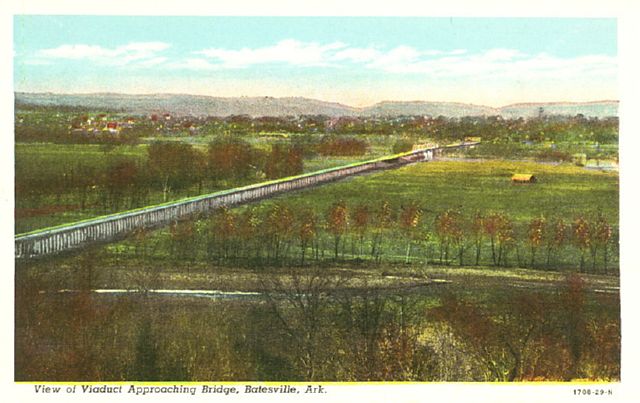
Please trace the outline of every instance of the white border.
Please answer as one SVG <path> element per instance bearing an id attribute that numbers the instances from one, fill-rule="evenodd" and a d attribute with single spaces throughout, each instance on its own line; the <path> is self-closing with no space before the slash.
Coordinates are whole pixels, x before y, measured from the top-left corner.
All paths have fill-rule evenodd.
<path id="1" fill-rule="evenodd" d="M 81 15 L 86 14 L 135 15 L 325 15 L 415 16 L 522 17 L 618 17 L 620 66 L 619 83 L 621 126 L 621 236 L 623 336 L 622 383 L 602 386 L 615 392 L 611 397 L 574 398 L 571 392 L 577 385 L 507 385 L 485 384 L 377 385 L 343 385 L 330 387 L 330 394 L 304 400 L 368 401 L 372 402 L 407 401 L 539 402 L 604 401 L 626 402 L 640 395 L 636 381 L 640 379 L 638 347 L 640 333 L 636 322 L 640 265 L 637 242 L 640 213 L 636 206 L 638 201 L 637 183 L 640 172 L 638 153 L 640 130 L 637 120 L 640 66 L 638 55 L 640 33 L 639 0 L 529 0 L 517 2 L 510 0 L 447 0 L 436 6 L 426 1 L 405 0 L 348 2 L 343 0 L 284 1 L 252 1 L 238 0 L 221 3 L 192 0 L 168 1 L 138 0 L 134 1 L 40 0 L 6 0 L 0 6 L 0 49 L 3 62 L 0 66 L 2 96 L 0 100 L 0 149 L 3 153 L 0 159 L 0 223 L 0 252 L 3 274 L 0 296 L 5 330 L 1 333 L 3 363 L 1 370 L 4 401 L 76 400 L 65 395 L 55 396 L 34 395 L 32 386 L 13 384 L 13 135 L 12 16 L 16 14 L 54 14 Z M 210 401 L 224 398 L 216 396 L 187 396 L 189 401 Z M 280 396 L 259 396 L 260 401 L 294 401 Z M 173 395 L 152 397 L 153 401 L 176 401 Z M 110 401 L 117 397 L 98 394 L 92 401 Z M 253 400 L 251 395 L 240 395 L 241 400 Z M 120 401 L 137 400 L 124 395 Z"/>

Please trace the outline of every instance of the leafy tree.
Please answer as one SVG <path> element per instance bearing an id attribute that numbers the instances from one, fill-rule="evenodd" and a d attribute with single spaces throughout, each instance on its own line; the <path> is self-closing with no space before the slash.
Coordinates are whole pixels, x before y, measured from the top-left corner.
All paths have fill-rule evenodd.
<path id="1" fill-rule="evenodd" d="M 287 205 L 280 203 L 276 203 L 269 210 L 266 217 L 263 222 L 265 229 L 265 233 L 268 234 L 269 242 L 269 252 L 273 251 L 273 256 L 278 263 L 282 252 L 286 257 L 294 230 L 294 225 L 295 219 L 292 211 Z"/>
<path id="2" fill-rule="evenodd" d="M 254 255 L 257 259 L 260 255 L 261 245 L 260 233 L 259 231 L 261 223 L 261 219 L 256 213 L 254 209 L 246 209 L 240 216 L 238 220 L 238 235 L 243 244 L 243 248 L 246 252 L 246 256 L 248 259 L 251 255 L 251 246 L 253 243 Z"/>
<path id="3" fill-rule="evenodd" d="M 450 247 L 452 243 L 456 244 L 459 248 L 459 258 L 462 263 L 463 245 L 463 241 L 464 231 L 463 231 L 461 215 L 457 210 L 449 209 L 437 215 L 435 221 L 435 233 L 440 242 L 440 263 L 446 262 L 446 264 L 449 264 L 449 257 Z"/>
<path id="4" fill-rule="evenodd" d="M 509 249 L 515 241 L 514 230 L 512 221 L 506 216 L 502 215 L 501 225 L 500 225 L 497 236 L 498 244 L 498 264 L 502 263 L 503 265 L 507 266 L 507 256 Z"/>
<path id="5" fill-rule="evenodd" d="M 308 245 L 313 241 L 317 234 L 317 227 L 316 218 L 312 210 L 304 210 L 299 214 L 297 222 L 298 226 L 297 229 L 298 237 L 300 242 L 301 254 L 301 266 L 304 266 L 305 259 L 305 255 Z"/>
<path id="6" fill-rule="evenodd" d="M 390 203 L 385 199 L 377 210 L 374 219 L 373 238 L 371 254 L 375 261 L 379 263 L 382 255 L 382 248 L 384 232 L 391 228 L 393 221 L 393 212 Z"/>
<path id="7" fill-rule="evenodd" d="M 370 221 L 370 215 L 369 206 L 362 204 L 353 209 L 351 220 L 352 225 L 359 239 L 359 249 L 358 256 L 362 255 L 363 244 L 366 233 L 369 227 Z"/>
<path id="8" fill-rule="evenodd" d="M 379 379 L 388 381 L 399 380 L 424 380 L 431 370 L 430 361 L 432 350 L 423 345 L 420 339 L 421 335 L 421 327 L 418 321 L 418 311 L 415 307 L 415 303 L 410 303 L 405 296 L 400 296 L 397 309 L 391 313 L 382 325 L 377 347 L 380 358 Z"/>
<path id="9" fill-rule="evenodd" d="M 407 240 L 407 245 L 405 263 L 408 264 L 410 259 L 411 247 L 413 241 L 416 236 L 418 226 L 422 216 L 422 210 L 415 203 L 411 203 L 402 207 L 400 215 L 400 226 Z"/>
<path id="10" fill-rule="evenodd" d="M 496 251 L 497 237 L 503 220 L 503 216 L 497 213 L 493 213 L 485 218 L 484 223 L 484 231 L 488 236 L 490 240 L 491 246 L 492 260 L 494 265 L 498 265 L 498 261 Z"/>
<path id="11" fill-rule="evenodd" d="M 459 348 L 484 369 L 481 373 L 486 381 L 514 381 L 523 378 L 528 356 L 532 351 L 537 337 L 543 333 L 547 311 L 542 299 L 544 295 L 526 294 L 507 294 L 490 303 L 496 308 L 488 309 L 482 305 L 462 299 L 453 294 L 445 295 L 440 306 L 430 311 L 435 320 L 445 322 L 459 341 Z"/>
<path id="12" fill-rule="evenodd" d="M 326 136 L 321 142 L 318 147 L 318 151 L 321 155 L 336 156 L 356 156 L 363 155 L 366 153 L 368 146 L 367 141 L 351 137 L 346 137 Z"/>
<path id="13" fill-rule="evenodd" d="M 470 230 L 473 240 L 475 248 L 475 266 L 479 265 L 480 260 L 481 256 L 481 252 L 483 241 L 485 219 L 483 215 L 478 211 L 474 215 L 471 221 Z"/>
<path id="14" fill-rule="evenodd" d="M 267 178 L 272 179 L 296 175 L 303 172 L 303 153 L 301 147 L 287 147 L 281 144 L 274 144 L 265 164 L 265 171 Z"/>
<path id="15" fill-rule="evenodd" d="M 137 187 L 138 167 L 134 161 L 126 159 L 114 163 L 110 166 L 107 169 L 104 182 L 111 201 L 111 205 L 113 209 L 117 210 L 127 193 L 133 193 Z M 131 200 L 135 199 L 132 195 Z"/>
<path id="16" fill-rule="evenodd" d="M 452 227 L 450 229 L 450 237 L 453 245 L 457 248 L 458 260 L 459 265 L 462 266 L 463 264 L 464 253 L 466 246 L 466 223 L 463 215 L 459 211 L 455 211 L 452 217 L 453 219 Z"/>
<path id="17" fill-rule="evenodd" d="M 193 164 L 196 159 L 194 156 L 196 152 L 190 144 L 180 143 L 153 143 L 148 148 L 148 164 L 150 172 L 156 177 L 160 178 L 163 195 L 163 200 L 167 202 L 168 194 L 174 190 L 179 190 L 189 186 L 193 177 L 191 176 L 194 170 Z"/>
<path id="18" fill-rule="evenodd" d="M 338 258 L 340 242 L 347 230 L 349 221 L 348 218 L 348 211 L 346 205 L 343 201 L 338 201 L 332 205 L 327 213 L 327 230 L 334 238 L 334 246 L 335 260 L 339 259 Z"/>
<path id="19" fill-rule="evenodd" d="M 172 257 L 177 261 L 189 260 L 194 261 L 196 257 L 197 246 L 195 243 L 196 228 L 193 220 L 186 220 L 188 221 L 177 222 L 173 222 L 170 226 L 169 230 L 172 244 Z"/>
<path id="20" fill-rule="evenodd" d="M 537 218 L 533 218 L 529 224 L 528 236 L 528 240 L 530 247 L 530 256 L 531 254 L 530 266 L 534 268 L 535 262 L 535 257 L 536 253 L 540 246 L 542 244 L 546 234 L 546 219 L 542 216 Z"/>
<path id="21" fill-rule="evenodd" d="M 564 245 L 566 241 L 567 231 L 567 226 L 562 218 L 557 218 L 554 222 L 551 228 L 546 234 L 546 247 L 547 249 L 546 266 L 550 267 L 551 262 L 553 254 L 558 252 Z"/>
<path id="22" fill-rule="evenodd" d="M 204 152 L 194 151 L 192 157 L 193 159 L 191 163 L 192 171 L 191 176 L 192 180 L 196 182 L 198 187 L 197 191 L 198 195 L 203 193 L 203 189 L 204 183 L 208 178 L 208 168 L 207 157 Z"/>
<path id="23" fill-rule="evenodd" d="M 490 240 L 492 255 L 492 260 L 495 265 L 500 265 L 504 258 L 509 247 L 514 241 L 513 223 L 503 214 L 501 213 L 493 213 L 486 217 L 484 221 L 484 229 Z"/>
<path id="24" fill-rule="evenodd" d="M 608 257 L 609 257 L 608 253 L 609 245 L 613 232 L 611 226 L 604 215 L 599 214 L 596 221 L 595 226 L 593 245 L 594 250 L 593 255 L 593 268 L 595 272 L 596 248 L 601 248 L 603 256 L 603 270 L 605 274 L 607 273 Z"/>
<path id="25" fill-rule="evenodd" d="M 237 236 L 237 217 L 232 211 L 225 206 L 221 206 L 212 217 L 210 229 L 210 235 L 211 239 L 218 247 L 222 252 L 222 257 L 227 260 L 230 256 L 232 248 L 232 244 Z"/>
<path id="26" fill-rule="evenodd" d="M 579 249 L 581 254 L 580 261 L 580 265 L 579 269 L 581 273 L 584 270 L 585 256 L 587 249 L 588 251 L 592 244 L 592 232 L 588 222 L 584 217 L 580 216 L 574 220 L 572 228 L 574 242 Z"/>
<path id="27" fill-rule="evenodd" d="M 395 154 L 411 151 L 413 147 L 414 143 L 414 141 L 408 138 L 398 138 L 395 142 L 392 147 L 392 153 Z"/>
<path id="28" fill-rule="evenodd" d="M 225 180 L 230 179 L 240 179 L 248 177 L 254 168 L 252 164 L 254 151 L 248 143 L 239 140 L 227 138 L 223 138 L 210 143 L 208 147 L 208 163 L 209 173 L 213 178 Z"/>

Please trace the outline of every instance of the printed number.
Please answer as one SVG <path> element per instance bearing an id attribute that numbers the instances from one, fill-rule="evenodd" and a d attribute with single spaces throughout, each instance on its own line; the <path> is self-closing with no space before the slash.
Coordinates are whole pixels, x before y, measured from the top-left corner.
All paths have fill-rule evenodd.
<path id="1" fill-rule="evenodd" d="M 577 396 L 592 396 L 590 395 L 599 396 L 611 395 L 613 394 L 611 389 L 607 390 L 601 389 L 573 389 L 573 394 Z"/>

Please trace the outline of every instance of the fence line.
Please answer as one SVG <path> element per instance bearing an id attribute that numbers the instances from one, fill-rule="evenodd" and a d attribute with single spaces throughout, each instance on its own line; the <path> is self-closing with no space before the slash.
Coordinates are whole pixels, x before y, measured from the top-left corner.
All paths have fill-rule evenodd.
<path id="1" fill-rule="evenodd" d="M 434 159 L 435 154 L 445 149 L 470 147 L 479 143 L 475 142 L 416 150 L 409 152 L 300 175 L 288 178 L 265 182 L 143 208 L 30 232 L 15 236 L 15 259 L 25 259 L 54 254 L 99 242 L 106 242 L 120 238 L 137 229 L 146 229 L 164 226 L 172 222 L 192 216 L 196 214 L 209 212 L 221 206 L 232 206 L 258 200 L 263 198 L 328 182 L 365 172 L 398 167 L 409 163 Z"/>

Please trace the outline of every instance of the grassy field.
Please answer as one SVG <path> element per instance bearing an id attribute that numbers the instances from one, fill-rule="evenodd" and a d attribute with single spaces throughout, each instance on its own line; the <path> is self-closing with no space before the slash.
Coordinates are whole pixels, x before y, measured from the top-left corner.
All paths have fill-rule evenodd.
<path id="1" fill-rule="evenodd" d="M 321 210 L 328 208 L 334 201 L 342 199 L 354 204 L 386 200 L 398 206 L 416 200 L 425 211 L 434 213 L 451 208 L 460 208 L 469 213 L 476 211 L 503 211 L 515 220 L 523 222 L 540 215 L 564 217 L 570 221 L 577 214 L 589 215 L 601 211 L 613 222 L 618 222 L 618 174 L 614 172 L 591 171 L 568 164 L 547 164 L 528 162 L 491 160 L 482 162 L 448 161 L 417 164 L 399 169 L 350 179 L 336 184 L 281 197 L 294 204 L 310 204 Z M 538 182 L 534 184 L 514 185 L 509 178 L 515 173 L 528 173 L 536 175 Z"/>

